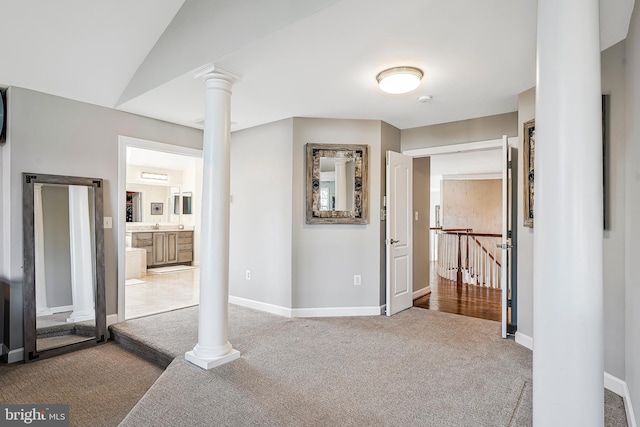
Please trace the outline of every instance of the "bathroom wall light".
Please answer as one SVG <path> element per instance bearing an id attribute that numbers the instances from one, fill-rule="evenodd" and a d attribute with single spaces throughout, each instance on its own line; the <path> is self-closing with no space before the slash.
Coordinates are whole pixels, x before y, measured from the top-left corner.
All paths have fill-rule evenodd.
<path id="1" fill-rule="evenodd" d="M 422 70 L 414 67 L 395 67 L 383 71 L 378 74 L 376 78 L 382 91 L 393 94 L 400 94 L 410 92 L 418 87 L 423 76 Z"/>
<path id="2" fill-rule="evenodd" d="M 148 179 L 166 181 L 168 180 L 168 175 L 166 174 L 152 173 L 146 172 L 142 172 L 141 174 L 141 178 L 146 179 Z"/>

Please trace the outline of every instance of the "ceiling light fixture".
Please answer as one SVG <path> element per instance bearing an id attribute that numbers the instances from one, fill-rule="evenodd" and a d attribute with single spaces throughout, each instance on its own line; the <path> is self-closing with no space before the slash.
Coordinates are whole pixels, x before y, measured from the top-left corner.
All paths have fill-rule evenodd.
<path id="1" fill-rule="evenodd" d="M 163 174 L 146 172 L 142 172 L 141 174 L 141 178 L 146 179 L 148 179 L 166 181 L 168 180 L 168 176 L 167 174 Z"/>
<path id="2" fill-rule="evenodd" d="M 393 94 L 400 94 L 412 91 L 418 87 L 423 76 L 423 71 L 414 67 L 406 67 L 396 67 L 385 70 L 379 73 L 376 78 L 382 91 Z"/>

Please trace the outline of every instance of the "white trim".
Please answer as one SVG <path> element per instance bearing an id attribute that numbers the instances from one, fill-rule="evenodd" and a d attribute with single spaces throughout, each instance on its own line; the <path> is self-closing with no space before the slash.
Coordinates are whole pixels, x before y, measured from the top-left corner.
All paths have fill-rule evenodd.
<path id="1" fill-rule="evenodd" d="M 116 312 L 115 314 L 111 314 L 106 316 L 106 321 L 107 327 L 113 324 L 118 323 L 118 315 Z"/>
<path id="2" fill-rule="evenodd" d="M 425 157 L 440 154 L 446 154 L 497 149 L 502 149 L 502 138 L 498 139 L 490 140 L 466 143 L 445 145 L 408 150 L 404 150 L 401 154 L 412 157 Z M 517 146 L 518 137 L 508 137 L 508 144 L 513 147 Z"/>
<path id="3" fill-rule="evenodd" d="M 73 311 L 73 305 L 66 305 L 68 306 L 49 307 L 49 310 L 54 314 Z"/>
<path id="4" fill-rule="evenodd" d="M 381 307 L 377 306 L 373 306 L 369 307 L 336 307 L 314 308 L 300 308 L 292 309 L 292 313 L 293 317 L 298 317 L 302 318 L 309 317 L 338 317 L 361 316 L 376 316 L 381 314 Z"/>
<path id="5" fill-rule="evenodd" d="M 628 387 L 626 382 L 604 371 L 604 387 L 614 393 L 615 393 L 623 398 L 627 421 L 629 427 L 637 427 L 631 399 Z"/>
<path id="6" fill-rule="evenodd" d="M 8 351 L 8 355 L 7 362 L 10 363 L 22 362 L 24 359 L 24 348 L 22 347 L 17 349 Z"/>
<path id="7" fill-rule="evenodd" d="M 515 342 L 533 351 L 533 338 L 530 337 L 520 332 L 516 332 L 515 337 Z"/>
<path id="8" fill-rule="evenodd" d="M 118 274 L 117 280 L 118 286 L 117 317 L 119 322 L 125 321 L 125 274 L 126 220 L 126 199 L 124 196 L 126 192 L 126 147 L 133 147 L 200 158 L 203 158 L 203 151 L 198 149 L 136 138 L 123 135 L 118 135 L 118 156 L 117 189 L 118 199 L 116 221 L 118 229 L 117 234 L 117 268 Z"/>
<path id="9" fill-rule="evenodd" d="M 239 297 L 229 295 L 229 303 L 262 311 L 286 317 L 292 317 L 291 309 L 284 307 L 262 302 Z"/>
<path id="10" fill-rule="evenodd" d="M 428 286 L 421 289 L 414 291 L 412 297 L 414 300 L 423 296 L 431 293 L 431 286 Z"/>
<path id="11" fill-rule="evenodd" d="M 113 324 L 118 322 L 118 315 L 117 313 L 115 314 L 111 314 L 106 316 L 106 324 L 107 328 L 106 333 L 106 338 L 108 341 L 111 337 L 110 332 L 108 327 Z"/>

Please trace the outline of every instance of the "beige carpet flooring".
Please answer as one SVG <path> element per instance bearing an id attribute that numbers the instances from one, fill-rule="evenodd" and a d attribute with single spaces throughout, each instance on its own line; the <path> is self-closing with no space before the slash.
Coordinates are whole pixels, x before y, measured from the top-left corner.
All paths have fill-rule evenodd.
<path id="1" fill-rule="evenodd" d="M 512 341 L 499 338 L 500 326 L 495 322 L 413 308 L 389 318 L 384 316 L 342 318 L 289 319 L 230 305 L 229 339 L 242 355 L 240 359 L 207 372 L 185 361 L 183 355 L 197 342 L 197 306 L 152 317 L 136 319 L 111 327 L 112 333 L 127 337 L 141 346 L 135 350 L 144 353 L 144 346 L 150 346 L 168 357 L 176 357 L 156 383 L 122 422 L 122 426 L 335 426 L 531 426 L 531 352 Z M 618 396 L 606 393 L 607 426 L 625 426 L 624 409 Z"/>
<path id="2" fill-rule="evenodd" d="M 0 365 L 0 404 L 68 404 L 70 408 L 70 425 L 81 427 L 117 426 L 132 408 L 163 372 L 162 368 L 128 352 L 111 341 L 100 346 L 26 364 Z"/>

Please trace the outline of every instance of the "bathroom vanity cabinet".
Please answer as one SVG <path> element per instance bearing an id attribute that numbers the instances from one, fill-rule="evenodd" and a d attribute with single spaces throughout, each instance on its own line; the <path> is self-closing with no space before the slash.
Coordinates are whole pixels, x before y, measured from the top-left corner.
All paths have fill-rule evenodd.
<path id="1" fill-rule="evenodd" d="M 142 232 L 131 232 L 131 247 L 142 248 L 146 250 L 147 266 L 159 266 L 177 264 L 190 264 L 193 260 L 193 231 L 146 231 Z"/>

